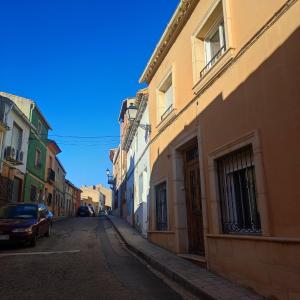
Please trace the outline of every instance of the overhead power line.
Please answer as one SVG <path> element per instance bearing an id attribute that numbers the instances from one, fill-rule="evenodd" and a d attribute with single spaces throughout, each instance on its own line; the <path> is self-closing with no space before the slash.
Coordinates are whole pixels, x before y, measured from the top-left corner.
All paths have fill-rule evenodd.
<path id="1" fill-rule="evenodd" d="M 71 138 L 79 138 L 84 139 L 89 138 L 93 139 L 110 138 L 119 138 L 121 137 L 116 135 L 100 136 L 85 136 L 69 135 L 58 135 L 51 134 L 47 135 L 50 137 L 54 137 Z"/>

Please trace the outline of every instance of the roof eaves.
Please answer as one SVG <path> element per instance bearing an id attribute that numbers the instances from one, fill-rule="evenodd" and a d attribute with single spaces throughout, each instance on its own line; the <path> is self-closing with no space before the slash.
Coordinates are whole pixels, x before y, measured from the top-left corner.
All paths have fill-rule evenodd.
<path id="1" fill-rule="evenodd" d="M 191 15 L 199 0 L 181 0 L 167 26 L 154 50 L 141 76 L 139 80 L 140 84 L 145 82 L 149 83 L 163 60 L 166 55 L 180 33 L 182 29 L 186 23 L 190 15 Z"/>

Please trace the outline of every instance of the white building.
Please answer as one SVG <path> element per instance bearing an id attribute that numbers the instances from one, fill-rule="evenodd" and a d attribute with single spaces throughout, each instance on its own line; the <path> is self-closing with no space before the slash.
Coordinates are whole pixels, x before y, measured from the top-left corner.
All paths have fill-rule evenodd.
<path id="1" fill-rule="evenodd" d="M 26 170 L 28 147 L 31 125 L 28 119 L 15 103 L 11 101 L 8 97 L 0 96 L 3 115 L 3 119 L 8 129 L 2 133 L 2 139 L 1 158 L 1 175 L 8 180 L 7 185 L 7 196 L 6 194 L 7 201 L 16 202 L 22 201 L 23 197 L 22 193 L 23 191 L 24 179 Z"/>
<path id="2" fill-rule="evenodd" d="M 136 117 L 131 123 L 126 132 L 123 147 L 126 152 L 127 150 L 127 169 L 126 192 L 127 216 L 127 221 L 136 227 L 137 230 L 141 232 L 145 236 L 147 236 L 148 224 L 148 211 L 150 179 L 150 156 L 148 144 L 150 140 L 149 114 L 147 102 L 148 102 L 148 95 L 144 89 L 137 94 L 135 105 L 137 109 Z"/>

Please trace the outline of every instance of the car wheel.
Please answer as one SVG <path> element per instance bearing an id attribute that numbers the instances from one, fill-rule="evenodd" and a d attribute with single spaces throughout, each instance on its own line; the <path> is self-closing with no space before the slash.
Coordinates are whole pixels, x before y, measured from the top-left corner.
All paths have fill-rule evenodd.
<path id="1" fill-rule="evenodd" d="M 51 235 L 52 225 L 50 224 L 46 233 L 45 234 L 46 237 L 50 237 Z"/>

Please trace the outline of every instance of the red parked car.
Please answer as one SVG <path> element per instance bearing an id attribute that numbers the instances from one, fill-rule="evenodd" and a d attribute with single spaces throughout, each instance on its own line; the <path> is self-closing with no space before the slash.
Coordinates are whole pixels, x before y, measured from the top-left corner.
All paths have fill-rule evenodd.
<path id="1" fill-rule="evenodd" d="M 53 215 L 47 208 L 44 204 L 37 204 L 23 203 L 21 204 L 10 204 L 0 208 L 0 242 L 16 241 L 17 242 L 29 242 L 30 246 L 35 246 L 38 237 L 43 236 L 51 236 L 51 231 Z"/>

